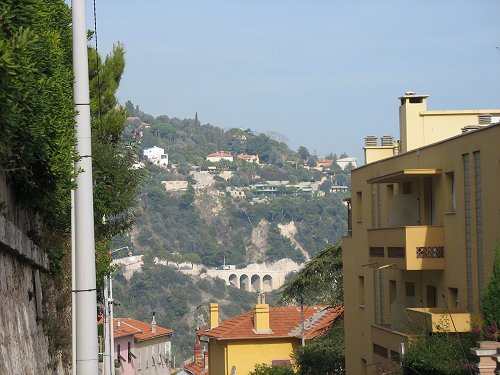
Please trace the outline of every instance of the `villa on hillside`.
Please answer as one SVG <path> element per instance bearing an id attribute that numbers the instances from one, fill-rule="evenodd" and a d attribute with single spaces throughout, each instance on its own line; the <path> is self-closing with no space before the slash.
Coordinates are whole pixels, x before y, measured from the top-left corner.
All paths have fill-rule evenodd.
<path id="1" fill-rule="evenodd" d="M 349 164 L 354 168 L 358 167 L 357 166 L 357 159 L 354 157 L 344 157 L 346 158 L 337 159 L 336 162 L 337 165 L 344 170 L 346 169 L 346 168 Z"/>
<path id="2" fill-rule="evenodd" d="M 250 163 L 260 164 L 259 156 L 257 155 L 240 154 L 236 157 L 239 159 L 241 159 Z"/>
<path id="3" fill-rule="evenodd" d="M 331 165 L 333 161 L 332 159 L 318 159 L 317 162 L 317 167 L 324 169 L 325 168 L 329 168 Z"/>
<path id="4" fill-rule="evenodd" d="M 234 158 L 233 157 L 230 153 L 225 152 L 221 151 L 223 152 L 218 152 L 210 154 L 206 156 L 206 160 L 212 162 L 219 162 L 222 160 L 226 160 L 232 162 L 233 162 Z"/>
<path id="5" fill-rule="evenodd" d="M 166 167 L 168 164 L 168 154 L 165 154 L 165 153 L 164 149 L 156 146 L 155 146 L 151 148 L 144 149 L 144 156 L 148 159 L 150 163 L 157 165 L 164 166 Z"/>
<path id="6" fill-rule="evenodd" d="M 208 348 L 208 367 L 206 362 L 207 355 L 198 351 L 200 347 L 195 344 L 195 361 L 185 366 L 184 370 L 193 375 L 220 374 L 247 374 L 254 370 L 255 365 L 263 363 L 269 365 L 293 365 L 292 351 L 301 345 L 302 339 L 301 308 L 297 306 L 290 306 L 272 307 L 264 303 L 256 304 L 252 311 L 219 323 L 218 303 L 211 303 L 209 307 L 210 313 L 210 328 L 196 332 L 200 341 L 206 343 Z M 304 306 L 304 332 L 303 337 L 306 345 L 314 338 L 324 335 L 334 323 L 343 318 L 343 305 L 335 307 L 323 306 Z"/>

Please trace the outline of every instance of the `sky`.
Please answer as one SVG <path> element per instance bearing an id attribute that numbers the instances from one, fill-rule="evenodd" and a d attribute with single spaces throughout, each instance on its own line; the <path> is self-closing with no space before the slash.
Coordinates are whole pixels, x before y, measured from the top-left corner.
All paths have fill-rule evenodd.
<path id="1" fill-rule="evenodd" d="M 123 43 L 126 51 L 126 67 L 118 93 L 120 103 L 130 100 L 143 111 L 154 116 L 165 114 L 170 117 L 193 118 L 196 111 L 201 122 L 225 128 L 250 128 L 259 132 L 275 132 L 284 135 L 293 150 L 302 145 L 321 157 L 331 152 L 339 154 L 344 152 L 361 160 L 364 136 L 392 135 L 398 139 L 398 97 L 406 91 L 429 94 L 428 109 L 477 109 L 500 108 L 500 22 L 500 0 L 429 0 L 409 1 L 387 0 L 306 1 L 284 0 L 96 0 L 98 48 L 103 55 L 109 53 L 117 41 Z M 94 27 L 92 3 L 87 0 L 89 29 Z"/>

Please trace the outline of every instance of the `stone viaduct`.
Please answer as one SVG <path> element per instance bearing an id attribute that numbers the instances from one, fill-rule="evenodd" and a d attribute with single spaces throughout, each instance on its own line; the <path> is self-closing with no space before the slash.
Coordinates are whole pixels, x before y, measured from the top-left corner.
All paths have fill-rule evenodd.
<path id="1" fill-rule="evenodd" d="M 253 268 L 226 270 L 219 270 L 211 269 L 207 271 L 207 275 L 211 277 L 218 277 L 222 279 L 229 285 L 252 292 L 268 292 L 279 288 L 284 284 L 287 271 L 264 269 L 266 268 Z"/>

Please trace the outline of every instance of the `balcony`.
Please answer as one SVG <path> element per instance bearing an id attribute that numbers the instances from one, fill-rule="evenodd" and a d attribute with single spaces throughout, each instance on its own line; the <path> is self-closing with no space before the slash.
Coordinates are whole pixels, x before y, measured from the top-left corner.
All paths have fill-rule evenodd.
<path id="1" fill-rule="evenodd" d="M 415 328 L 435 332 L 470 332 L 474 326 L 479 325 L 479 315 L 466 312 L 456 312 L 448 313 L 442 308 L 406 308 L 408 319 Z"/>
<path id="2" fill-rule="evenodd" d="M 407 347 L 408 341 L 408 336 L 405 334 L 380 325 L 372 324 L 371 329 L 373 352 L 380 357 L 376 360 L 382 360 L 387 366 L 392 361 L 399 362 L 399 358 L 402 344 Z"/>
<path id="3" fill-rule="evenodd" d="M 376 263 L 382 266 L 387 265 L 402 270 L 444 270 L 445 265 L 444 234 L 443 227 L 431 226 L 407 226 L 405 227 L 379 229 L 372 229 L 368 230 L 368 237 L 369 255 L 370 263 Z"/>

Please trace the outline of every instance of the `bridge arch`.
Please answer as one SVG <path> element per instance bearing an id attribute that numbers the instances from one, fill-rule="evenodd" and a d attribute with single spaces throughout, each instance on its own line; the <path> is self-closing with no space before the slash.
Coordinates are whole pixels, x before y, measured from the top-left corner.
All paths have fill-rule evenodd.
<path id="1" fill-rule="evenodd" d="M 265 274 L 262 280 L 262 288 L 263 292 L 268 292 L 272 291 L 273 287 L 273 280 L 271 275 Z"/>
<path id="2" fill-rule="evenodd" d="M 261 289 L 261 279 L 259 275 L 258 274 L 254 274 L 251 278 L 251 291 L 254 292 L 259 292 Z"/>
<path id="3" fill-rule="evenodd" d="M 239 286 L 238 280 L 238 276 L 235 274 L 230 274 L 230 275 L 228 279 L 230 285 L 238 288 Z"/>
<path id="4" fill-rule="evenodd" d="M 240 277 L 240 289 L 243 289 L 249 291 L 250 289 L 250 281 L 248 275 L 244 274 L 243 273 Z"/>

